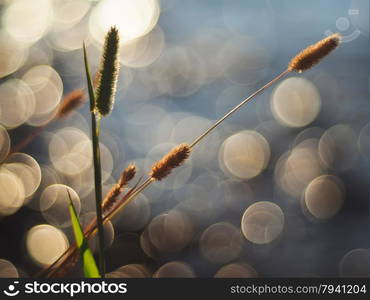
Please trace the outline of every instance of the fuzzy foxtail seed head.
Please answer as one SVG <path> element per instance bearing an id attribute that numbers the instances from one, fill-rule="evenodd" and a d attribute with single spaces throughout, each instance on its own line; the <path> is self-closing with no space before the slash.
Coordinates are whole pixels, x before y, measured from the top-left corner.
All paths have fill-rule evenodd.
<path id="1" fill-rule="evenodd" d="M 119 180 L 118 183 L 119 186 L 122 187 L 127 185 L 127 183 L 133 179 L 136 173 L 136 167 L 134 164 L 130 164 L 130 165 L 126 167 L 124 171 L 123 171 Z"/>
<path id="2" fill-rule="evenodd" d="M 98 113 L 103 116 L 110 114 L 113 108 L 116 88 L 119 70 L 119 35 L 118 31 L 116 27 L 111 27 L 107 34 L 106 34 L 103 51 L 100 68 L 97 76 L 98 80 L 98 84 L 96 88 L 96 95 L 95 108 Z"/>
<path id="3" fill-rule="evenodd" d="M 173 149 L 166 155 L 160 160 L 153 165 L 151 171 L 150 176 L 155 180 L 159 181 L 166 177 L 170 174 L 173 169 L 183 164 L 185 160 L 189 157 L 191 150 L 190 146 L 186 144 L 181 144 Z"/>
<path id="4" fill-rule="evenodd" d="M 329 36 L 314 44 L 309 46 L 294 57 L 290 62 L 288 68 L 289 71 L 295 71 L 300 73 L 309 69 L 313 66 L 317 64 L 326 56 L 330 53 L 339 45 L 341 38 L 340 34 L 336 33 Z"/>
<path id="5" fill-rule="evenodd" d="M 130 165 L 126 167 L 122 173 L 120 178 L 117 183 L 111 189 L 108 193 L 103 201 L 102 207 L 104 212 L 105 212 L 109 211 L 116 202 L 117 201 L 117 197 L 122 193 L 123 189 L 128 183 L 130 181 L 133 179 L 136 173 L 136 167 L 134 164 L 130 164 Z"/>

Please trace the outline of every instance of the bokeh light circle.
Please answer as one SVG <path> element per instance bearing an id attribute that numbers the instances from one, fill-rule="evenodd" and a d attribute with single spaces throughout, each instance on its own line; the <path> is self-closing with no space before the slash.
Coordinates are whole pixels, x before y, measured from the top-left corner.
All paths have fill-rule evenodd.
<path id="1" fill-rule="evenodd" d="M 10 139 L 8 132 L 1 124 L 0 126 L 0 163 L 8 156 L 10 149 L 11 142 Z"/>
<path id="2" fill-rule="evenodd" d="M 261 201 L 253 204 L 248 207 L 244 213 L 241 222 L 241 226 L 242 232 L 247 240 L 253 243 L 258 244 L 267 244 L 278 238 L 282 232 L 284 227 L 284 214 L 280 207 L 276 204 L 271 202 L 265 201 Z"/>
<path id="3" fill-rule="evenodd" d="M 251 266 L 245 263 L 232 263 L 222 267 L 218 270 L 214 276 L 216 278 L 254 278 L 258 277 L 256 270 Z"/>
<path id="4" fill-rule="evenodd" d="M 69 245 L 68 239 L 63 232 L 53 226 L 45 224 L 32 227 L 27 233 L 26 240 L 26 245 L 28 253 L 31 258 L 33 262 L 40 266 L 46 266 L 51 264 L 57 260 L 67 249 Z"/>
<path id="5" fill-rule="evenodd" d="M 31 44 L 36 42 L 43 37 L 49 28 L 50 27 L 53 15 L 53 11 L 50 0 L 36 0 L 32 1 L 24 0 L 13 0 L 4 12 L 3 21 L 4 26 L 7 31 L 14 39 L 27 44 Z"/>
<path id="6" fill-rule="evenodd" d="M 218 264 L 223 264 L 228 262 L 238 257 L 242 249 L 243 243 L 240 232 L 234 225 L 224 222 L 220 222 L 212 225 L 205 230 L 202 234 L 199 241 L 200 245 L 200 249 L 202 254 L 205 259 L 213 263 Z"/>
<path id="7" fill-rule="evenodd" d="M 320 95 L 314 84 L 308 80 L 300 77 L 291 77 L 280 83 L 275 89 L 271 98 L 271 109 L 276 120 L 285 125 L 291 127 L 302 127 L 307 125 L 315 119 L 320 111 L 321 103 Z"/>
<path id="8" fill-rule="evenodd" d="M 195 273 L 191 266 L 185 263 L 176 261 L 172 261 L 174 262 L 170 262 L 163 265 L 154 273 L 153 278 L 192 278 L 196 277 Z"/>
<path id="9" fill-rule="evenodd" d="M 21 43 L 17 41 L 12 38 L 6 33 L 1 31 L 0 34 L 0 78 L 4 77 L 14 72 L 20 68 L 24 63 L 28 55 L 28 49 Z"/>
<path id="10" fill-rule="evenodd" d="M 34 112 L 35 108 L 35 99 L 34 94 L 32 90 L 27 83 L 21 80 L 17 79 L 10 79 L 0 85 L 0 123 L 4 126 L 8 128 L 14 128 L 19 126 L 28 121 Z"/>
<path id="11" fill-rule="evenodd" d="M 307 187 L 304 194 L 304 198 L 305 204 L 309 212 L 315 217 L 319 219 L 329 219 L 336 215 L 342 207 L 344 202 L 345 196 L 345 192 L 344 187 L 341 181 L 338 177 L 331 175 L 323 175 L 312 180 Z"/>
<path id="12" fill-rule="evenodd" d="M 90 167 L 91 163 L 91 154 L 92 150 L 89 138 L 85 132 L 73 127 L 65 127 L 53 133 L 49 145 L 49 157 L 56 170 L 61 173 L 67 175 L 75 175 L 80 173 Z"/>
<path id="13" fill-rule="evenodd" d="M 24 203 L 25 198 L 25 194 L 24 187 L 22 182 L 17 175 L 11 172 L 2 166 L 0 169 L 0 191 L 1 189 L 0 198 L 0 216 L 5 216 L 10 215 L 16 212 Z"/>
<path id="14" fill-rule="evenodd" d="M 70 29 L 80 21 L 88 12 L 91 6 L 90 2 L 87 0 L 52 0 L 53 6 L 54 16 L 53 21 L 54 23 L 52 28 L 56 28 L 58 32 L 63 29 Z M 74 34 L 71 31 L 70 34 Z"/>
<path id="15" fill-rule="evenodd" d="M 73 203 L 78 216 L 81 209 L 81 205 L 80 198 L 74 190 L 68 186 L 61 184 L 54 184 L 47 187 L 42 193 L 40 199 L 40 210 L 47 221 L 51 224 L 55 226 L 64 228 L 71 225 L 69 210 L 68 205 L 69 205 L 70 197 Z"/>
<path id="16" fill-rule="evenodd" d="M 18 278 L 19 276 L 19 274 L 17 268 L 9 261 L 4 259 L 0 259 L 0 278 Z"/>
<path id="17" fill-rule="evenodd" d="M 51 135 L 49 146 L 49 157 L 56 170 L 64 175 L 73 176 L 82 176 L 86 175 L 90 180 L 93 174 L 91 169 L 92 165 L 92 148 L 90 139 L 86 133 L 79 129 L 74 127 L 64 127 Z M 104 183 L 110 176 L 113 169 L 113 158 L 111 152 L 104 144 L 100 143 L 100 149 L 102 172 L 102 179 Z M 84 173 L 89 172 L 90 177 Z"/>
<path id="18" fill-rule="evenodd" d="M 34 93 L 35 97 L 35 113 L 39 115 L 48 113 L 57 107 L 61 99 L 63 92 L 63 84 L 62 80 L 60 76 L 55 69 L 48 65 L 37 65 L 28 70 L 23 76 L 22 80 L 28 84 Z"/>
<path id="19" fill-rule="evenodd" d="M 187 215 L 178 210 L 174 209 L 167 213 L 156 216 L 150 223 L 147 229 L 151 244 L 161 253 L 175 253 L 180 251 L 187 246 L 193 236 L 194 232 L 193 225 Z"/>
<path id="20" fill-rule="evenodd" d="M 319 151 L 320 157 L 326 166 L 331 169 L 338 171 L 343 171 L 348 170 L 353 167 L 355 162 L 358 157 L 357 138 L 355 133 L 351 126 L 344 124 L 336 124 L 325 131 L 325 132 L 320 139 L 319 146 Z"/>
<path id="21" fill-rule="evenodd" d="M 220 163 L 224 165 L 227 171 L 231 173 L 234 176 L 241 179 L 249 179 L 258 176 L 266 167 L 270 158 L 270 148 L 268 143 L 263 136 L 255 131 L 249 130 L 244 130 L 233 135 L 227 138 L 220 149 Z"/>
<path id="22" fill-rule="evenodd" d="M 121 267 L 107 274 L 108 279 L 109 278 L 149 278 L 152 276 L 152 272 L 145 265 L 139 264 L 129 264 Z"/>
<path id="23" fill-rule="evenodd" d="M 296 197 L 300 197 L 307 185 L 315 178 L 323 174 L 325 169 L 320 159 L 318 152 L 318 139 L 306 139 L 297 145 L 289 152 L 287 152 L 280 156 L 275 166 L 275 179 L 281 189 L 289 195 Z"/>
<path id="24" fill-rule="evenodd" d="M 351 278 L 356 277 L 369 277 L 370 275 L 369 271 L 370 261 L 370 253 L 369 249 L 360 248 L 358 249 L 354 249 L 345 254 L 340 261 L 339 266 L 339 273 L 341 277 L 347 277 Z"/>
<path id="25" fill-rule="evenodd" d="M 31 156 L 27 154 L 23 153 L 14 153 L 8 157 L 4 166 L 6 168 L 13 173 L 18 176 L 21 181 L 23 185 L 26 198 L 30 198 L 36 191 L 40 185 L 41 181 L 42 174 L 41 173 L 41 169 L 37 161 Z"/>
<path id="26" fill-rule="evenodd" d="M 102 43 L 105 35 L 111 26 L 116 26 L 119 30 L 120 38 L 120 42 L 123 43 L 127 42 L 144 35 L 151 31 L 157 23 L 160 12 L 160 7 L 157 0 L 134 0 L 136 1 L 124 0 L 119 1 L 111 0 L 103 0 L 95 7 L 90 16 L 89 25 L 90 33 L 95 40 Z"/>

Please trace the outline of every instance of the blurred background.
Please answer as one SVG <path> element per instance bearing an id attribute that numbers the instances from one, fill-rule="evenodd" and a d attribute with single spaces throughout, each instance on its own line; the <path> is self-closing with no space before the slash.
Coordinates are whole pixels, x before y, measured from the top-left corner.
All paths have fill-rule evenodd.
<path id="1" fill-rule="evenodd" d="M 74 240 L 69 220 L 67 186 L 83 222 L 87 223 L 95 213 L 88 105 L 84 105 L 65 116 L 59 113 L 65 95 L 86 93 L 82 48 L 82 41 L 86 42 L 92 73 L 98 69 L 104 35 L 112 24 L 119 28 L 121 37 L 121 69 L 113 114 L 102 120 L 101 144 L 104 193 L 116 182 L 124 168 L 134 161 L 140 170 L 133 184 L 150 170 L 151 165 L 179 143 L 192 141 L 231 108 L 285 69 L 290 59 L 300 50 L 334 32 L 343 34 L 343 42 L 337 50 L 317 66 L 302 74 L 293 73 L 257 97 L 225 122 L 197 146 L 188 161 L 165 180 L 153 184 L 106 226 L 107 261 L 109 277 L 284 277 L 369 276 L 369 0 L 298 1 L 294 0 L 205 1 L 155 0 L 102 0 L 0 0 L 1 17 L 0 46 L 0 277 L 27 277 L 53 262 Z M 78 269 L 71 276 L 82 276 Z"/>

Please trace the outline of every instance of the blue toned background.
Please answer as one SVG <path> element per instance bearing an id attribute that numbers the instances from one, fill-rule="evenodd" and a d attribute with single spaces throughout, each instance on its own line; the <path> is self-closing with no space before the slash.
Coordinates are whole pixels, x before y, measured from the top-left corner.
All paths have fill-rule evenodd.
<path id="1" fill-rule="evenodd" d="M 108 268 L 111 277 L 264 277 L 369 276 L 369 186 L 369 2 L 365 0 L 315 0 L 311 1 L 279 0 L 212 1 L 148 0 L 133 1 L 3 0 L 1 4 L 0 54 L 0 189 L 4 191 L 0 196 L 0 276 L 28 276 L 54 261 L 73 240 L 66 207 L 65 185 L 71 189 L 82 218 L 86 223 L 94 214 L 93 182 L 91 160 L 88 105 L 83 106 L 66 118 L 58 118 L 58 109 L 64 97 L 72 91 L 85 88 L 82 41 L 86 42 L 92 73 L 98 69 L 104 34 L 111 25 L 117 25 L 121 34 L 121 69 L 113 114 L 103 119 L 101 132 L 104 192 L 108 191 L 129 163 L 135 162 L 139 170 L 134 182 L 149 172 L 151 165 L 179 143 L 189 143 L 235 105 L 280 73 L 300 50 L 332 33 L 339 32 L 344 37 L 339 47 L 318 65 L 302 74 L 292 73 L 249 103 L 203 140 L 194 150 L 189 160 L 166 179 L 151 186 L 107 226 Z M 13 148 L 25 154 L 10 155 Z M 16 148 L 26 140 L 30 142 L 21 149 Z M 81 274 L 78 266 L 72 276 Z"/>

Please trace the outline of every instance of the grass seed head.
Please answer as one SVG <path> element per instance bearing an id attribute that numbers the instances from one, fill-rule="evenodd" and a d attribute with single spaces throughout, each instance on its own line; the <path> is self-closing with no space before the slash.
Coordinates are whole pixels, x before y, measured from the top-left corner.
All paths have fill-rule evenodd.
<path id="1" fill-rule="evenodd" d="M 155 180 L 159 181 L 166 177 L 170 174 L 173 169 L 183 164 L 185 160 L 189 157 L 191 150 L 190 146 L 186 144 L 181 144 L 172 150 L 160 160 L 153 165 L 151 171 L 150 176 Z"/>
<path id="2" fill-rule="evenodd" d="M 309 46 L 296 55 L 290 62 L 288 68 L 289 71 L 295 71 L 300 73 L 309 69 L 313 66 L 317 64 L 326 56 L 330 53 L 339 45 L 341 38 L 340 34 L 336 33 L 329 36 L 314 44 Z"/>
<path id="3" fill-rule="evenodd" d="M 117 184 L 114 185 L 108 193 L 103 201 L 102 207 L 104 212 L 105 212 L 109 211 L 111 207 L 115 204 L 118 196 L 122 193 L 123 189 L 128 183 L 129 181 L 133 179 L 136 173 L 136 167 L 134 164 L 130 164 L 129 166 L 125 168 L 121 175 L 120 179 L 118 180 Z"/>
<path id="4" fill-rule="evenodd" d="M 127 185 L 127 183 L 133 179 L 136 173 L 136 167 L 134 164 L 130 164 L 130 165 L 126 167 L 124 171 L 122 173 L 120 178 L 118 182 L 118 185 L 122 187 L 126 185 Z"/>
<path id="5" fill-rule="evenodd" d="M 104 44 L 102 57 L 99 71 L 96 78 L 97 78 L 98 82 L 96 89 L 96 95 L 95 108 L 98 113 L 103 116 L 110 114 L 113 108 L 120 63 L 119 62 L 119 35 L 117 27 L 111 27 L 106 35 Z"/>

